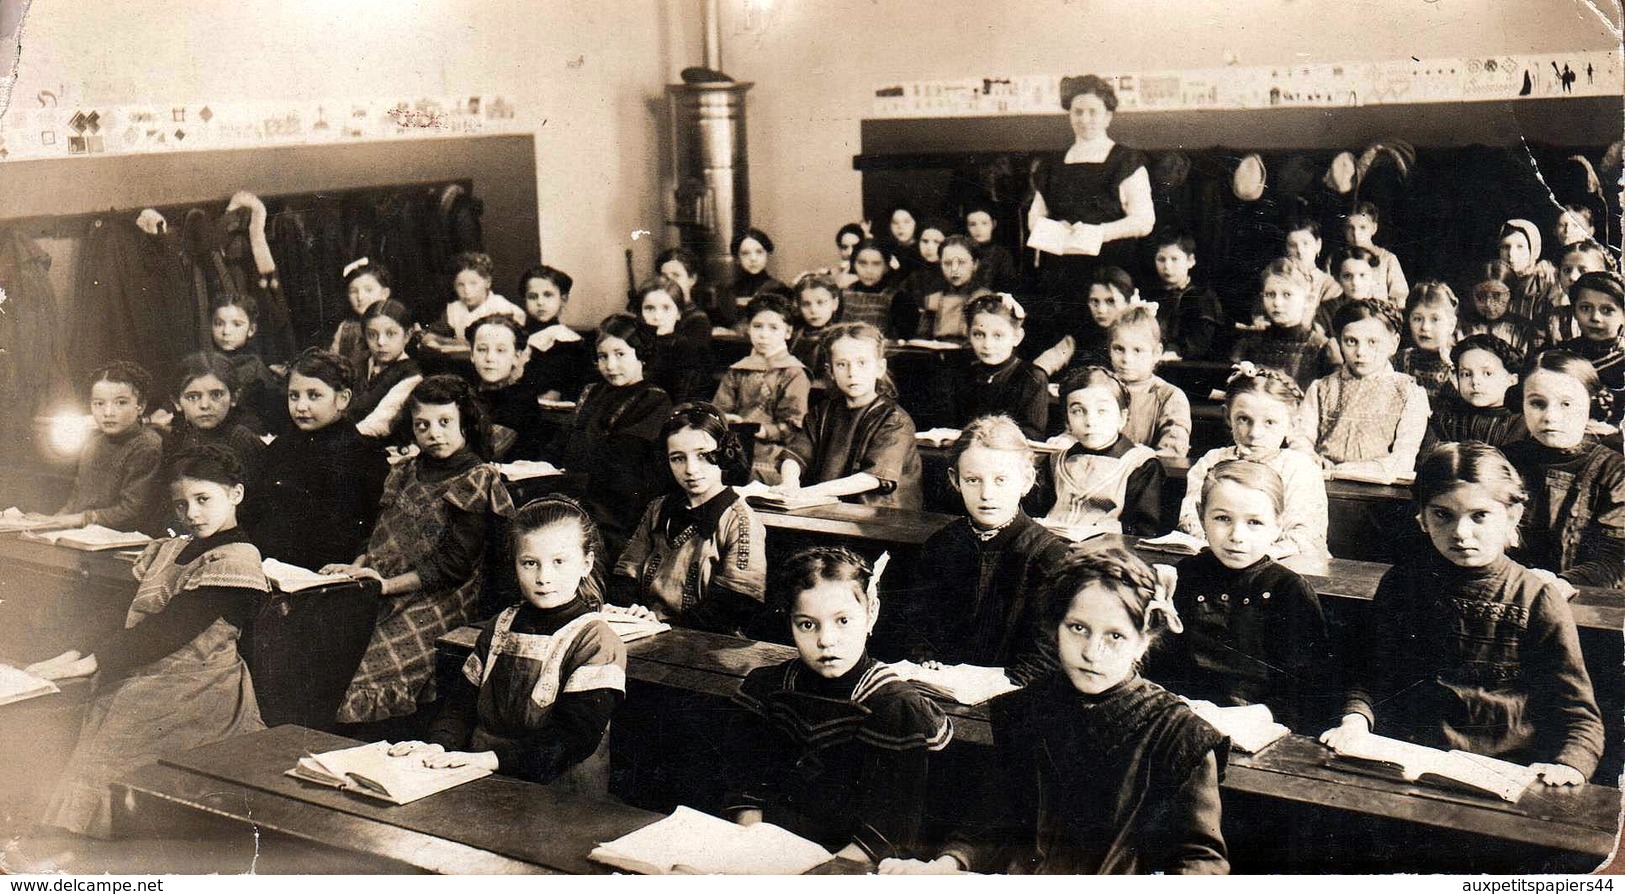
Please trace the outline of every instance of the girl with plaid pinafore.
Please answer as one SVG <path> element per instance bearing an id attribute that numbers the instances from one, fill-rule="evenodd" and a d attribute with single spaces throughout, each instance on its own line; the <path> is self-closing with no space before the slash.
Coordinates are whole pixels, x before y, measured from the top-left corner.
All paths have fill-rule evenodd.
<path id="1" fill-rule="evenodd" d="M 435 701 L 434 651 L 437 638 L 477 619 L 487 532 L 492 516 L 510 516 L 514 507 L 495 466 L 483 460 L 490 455 L 489 425 L 470 385 L 453 375 L 426 378 L 413 392 L 407 404 L 419 455 L 394 467 L 386 481 L 378 520 L 365 552 L 354 565 L 323 568 L 324 573 L 347 573 L 378 589 L 379 609 L 373 635 L 335 717 L 340 724 L 372 724 L 371 728 L 351 732 L 394 739 L 405 733 L 420 732 L 429 715 L 418 715 L 419 706 Z"/>

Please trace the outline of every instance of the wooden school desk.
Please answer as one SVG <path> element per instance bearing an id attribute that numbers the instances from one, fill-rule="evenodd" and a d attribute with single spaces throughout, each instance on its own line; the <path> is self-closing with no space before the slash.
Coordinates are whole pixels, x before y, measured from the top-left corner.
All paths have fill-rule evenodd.
<path id="1" fill-rule="evenodd" d="M 1516 804 L 1354 772 L 1336 764 L 1330 752 L 1309 735 L 1293 735 L 1252 756 L 1233 752 L 1222 784 L 1226 797 L 1227 835 L 1230 824 L 1247 825 L 1255 810 L 1276 811 L 1293 804 L 1320 814 L 1354 814 L 1446 831 L 1472 841 L 1486 851 L 1511 845 L 1528 852 L 1551 851 L 1575 856 L 1571 866 L 1586 869 L 1601 861 L 1611 851 L 1618 824 L 1621 792 L 1605 786 L 1589 785 L 1574 789 L 1549 789 L 1533 785 Z M 687 629 L 678 628 L 628 645 L 628 680 L 724 699 L 731 697 L 749 670 L 795 658 L 794 648 Z M 993 744 L 985 707 L 938 702 L 954 721 L 954 749 L 987 749 Z M 476 627 L 463 627 L 438 642 L 441 673 L 457 672 L 479 633 Z M 661 711 L 660 699 L 636 699 L 632 689 L 622 711 Z M 1232 800 L 1249 806 L 1231 811 Z M 1463 870 L 1483 863 L 1464 862 Z M 1400 857 L 1393 868 L 1405 867 Z"/>
<path id="2" fill-rule="evenodd" d="M 137 770 L 115 786 L 115 792 L 128 795 L 129 810 L 117 817 L 119 832 L 133 836 L 190 834 L 196 836 L 254 836 L 257 852 L 291 849 L 290 871 L 299 871 L 299 860 L 327 856 L 336 870 L 355 873 L 414 872 L 453 874 L 609 874 L 615 870 L 587 858 L 592 848 L 662 819 L 665 815 L 625 805 L 618 800 L 562 793 L 534 783 L 494 774 L 405 805 L 390 805 L 288 777 L 284 774 L 305 754 L 357 745 L 357 741 L 290 725 L 262 731 L 169 757 Z M 834 859 L 813 871 L 820 874 L 851 872 L 856 866 Z"/>

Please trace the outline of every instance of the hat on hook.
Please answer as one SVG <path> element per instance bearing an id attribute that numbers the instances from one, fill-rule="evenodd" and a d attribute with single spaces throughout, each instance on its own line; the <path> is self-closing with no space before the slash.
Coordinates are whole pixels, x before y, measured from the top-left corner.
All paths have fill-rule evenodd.
<path id="1" fill-rule="evenodd" d="M 1245 202 L 1257 201 L 1262 197 L 1267 183 L 1267 172 L 1261 156 L 1257 153 L 1250 153 L 1241 159 L 1232 175 L 1232 190 L 1236 197 Z"/>
<path id="2" fill-rule="evenodd" d="M 1352 153 L 1348 151 L 1342 151 L 1334 157 L 1327 170 L 1323 180 L 1325 186 L 1340 195 L 1346 195 L 1354 189 L 1356 177 L 1356 162 Z"/>

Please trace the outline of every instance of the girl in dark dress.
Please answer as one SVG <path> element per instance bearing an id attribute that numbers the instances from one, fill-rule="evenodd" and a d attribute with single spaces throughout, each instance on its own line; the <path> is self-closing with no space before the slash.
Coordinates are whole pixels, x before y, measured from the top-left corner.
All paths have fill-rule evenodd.
<path id="1" fill-rule="evenodd" d="M 867 652 L 867 640 L 880 611 L 876 585 L 886 559 L 874 567 L 844 547 L 805 550 L 790 559 L 783 573 L 791 631 L 799 656 L 784 663 L 755 669 L 743 679 L 733 701 L 743 709 L 734 732 L 735 785 L 725 809 L 741 826 L 767 821 L 815 841 L 844 858 L 868 865 L 915 854 L 924 810 L 930 753 L 942 750 L 952 737 L 952 726 L 940 708 Z"/>
<path id="2" fill-rule="evenodd" d="M 1172 604 L 1172 574 L 1155 571 L 1123 547 L 1089 548 L 1074 546 L 1043 593 L 1047 609 L 1046 635 L 1054 637 L 1060 669 L 989 704 L 997 770 L 983 778 L 986 799 L 997 808 L 995 820 L 968 823 L 952 835 L 940 856 L 928 863 L 905 859 L 882 864 L 881 873 L 925 873 L 961 871 L 1061 874 L 1224 874 L 1230 869 L 1221 828 L 1219 781 L 1228 751 L 1228 740 L 1195 715 L 1178 697 L 1138 675 L 1142 659 L 1165 630 L 1178 634 L 1184 628 Z"/>
<path id="3" fill-rule="evenodd" d="M 424 378 L 421 368 L 407 350 L 418 334 L 419 327 L 411 321 L 410 308 L 398 301 L 387 299 L 370 306 L 361 320 L 366 348 L 362 365 L 357 370 L 359 377 L 356 394 L 345 414 L 364 436 L 381 438 L 393 436 L 411 390 Z"/>
<path id="4" fill-rule="evenodd" d="M 637 287 L 637 306 L 631 309 L 652 333 L 651 347 L 645 359 L 647 377 L 678 402 L 705 399 L 713 395 L 715 388 L 712 372 L 712 324 L 705 311 L 687 302 L 679 285 L 668 277 L 658 276 Z"/>
<path id="5" fill-rule="evenodd" d="M 730 244 L 730 253 L 735 262 L 732 278 L 713 310 L 707 308 L 707 314 L 716 325 L 732 328 L 740 322 L 742 309 L 754 297 L 765 292 L 789 294 L 788 286 L 771 275 L 766 269 L 770 257 L 774 251 L 774 241 L 764 232 L 754 228 L 749 228 L 735 235 Z"/>
<path id="6" fill-rule="evenodd" d="M 586 343 L 575 330 L 563 324 L 560 316 L 570 297 L 574 279 L 566 273 L 546 265 L 538 265 L 527 270 L 520 276 L 518 293 L 523 296 L 527 319 L 524 329 L 530 359 L 525 366 L 540 387 L 539 398 L 551 401 L 574 401 L 584 385 L 590 361 Z"/>
<path id="7" fill-rule="evenodd" d="M 618 555 L 650 501 L 664 492 L 667 475 L 658 442 L 661 428 L 671 413 L 672 403 L 665 390 L 644 378 L 645 359 L 653 346 L 649 330 L 629 314 L 614 314 L 601 323 L 594 343 L 601 382 L 586 387 L 563 448 L 561 465 L 570 472 L 584 473 L 587 481 L 583 502 L 597 521 L 608 545 L 605 562 Z"/>

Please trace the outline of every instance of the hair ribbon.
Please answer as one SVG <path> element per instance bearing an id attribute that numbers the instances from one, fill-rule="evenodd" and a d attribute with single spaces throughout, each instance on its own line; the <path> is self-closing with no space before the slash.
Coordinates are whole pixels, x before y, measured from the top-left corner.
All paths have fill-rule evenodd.
<path id="1" fill-rule="evenodd" d="M 1027 315 L 1024 308 L 1010 292 L 1000 292 L 995 294 L 1002 306 L 1006 309 L 1018 320 L 1024 321 Z"/>
<path id="2" fill-rule="evenodd" d="M 370 266 L 370 260 L 366 257 L 362 257 L 352 261 L 344 266 L 341 272 L 341 277 L 347 277 L 354 271 L 363 267 Z"/>
<path id="3" fill-rule="evenodd" d="M 868 612 L 871 619 L 877 617 L 880 608 L 879 589 L 879 582 L 891 559 L 889 551 L 882 553 L 874 563 L 871 571 L 865 593 Z"/>
<path id="4" fill-rule="evenodd" d="M 1154 564 L 1151 568 L 1157 578 L 1153 597 L 1148 603 L 1145 611 L 1142 632 L 1150 632 L 1154 613 L 1161 613 L 1164 617 L 1167 628 L 1173 633 L 1178 634 L 1183 632 L 1183 624 L 1172 599 L 1177 583 L 1177 571 L 1173 566 L 1162 564 Z"/>

